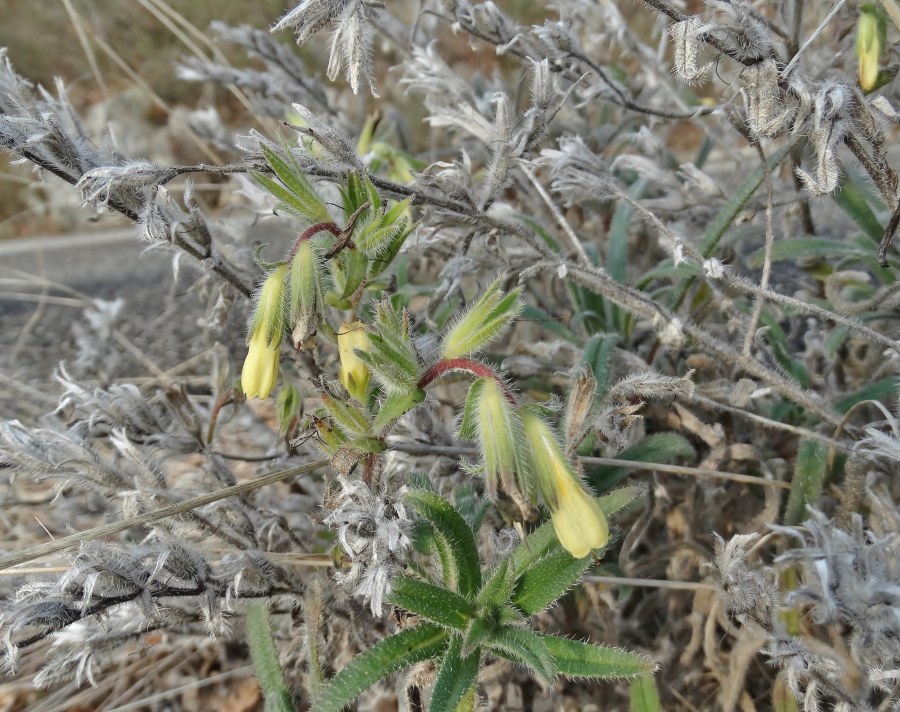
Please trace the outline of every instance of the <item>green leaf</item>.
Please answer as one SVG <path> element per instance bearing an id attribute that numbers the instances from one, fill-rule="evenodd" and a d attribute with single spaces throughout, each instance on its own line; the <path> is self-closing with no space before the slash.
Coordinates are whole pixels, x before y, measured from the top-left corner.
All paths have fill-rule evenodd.
<path id="1" fill-rule="evenodd" d="M 515 586 L 517 576 L 511 562 L 512 557 L 508 556 L 496 565 L 482 588 L 477 595 L 476 602 L 479 607 L 494 607 L 501 606 L 507 603 Z"/>
<path id="2" fill-rule="evenodd" d="M 458 319 L 442 341 L 441 353 L 444 359 L 451 359 L 468 356 L 478 351 L 507 328 L 523 308 L 520 299 L 521 289 L 517 288 L 504 295 L 500 288 L 502 278 L 498 278 L 490 285 L 479 299 Z"/>
<path id="3" fill-rule="evenodd" d="M 261 181 L 264 187 L 271 192 L 290 208 L 313 224 L 333 221 L 324 203 L 309 181 L 305 177 L 293 157 L 289 154 L 290 164 L 278 153 L 265 144 L 261 144 L 261 150 L 265 158 L 279 179 L 287 189 L 287 194 L 272 192 L 270 186 Z M 256 174 L 257 180 L 261 174 Z"/>
<path id="4" fill-rule="evenodd" d="M 881 241 L 884 229 L 869 205 L 863 192 L 852 179 L 849 175 L 842 171 L 837 189 L 831 193 L 831 198 L 876 244 Z"/>
<path id="5" fill-rule="evenodd" d="M 359 172 L 353 170 L 347 177 L 345 186 L 341 190 L 343 201 L 344 214 L 345 220 L 348 220 L 363 204 L 369 200 L 367 189 Z M 371 207 L 361 213 L 358 219 L 364 222 L 371 210 Z"/>
<path id="6" fill-rule="evenodd" d="M 412 231 L 414 225 L 410 223 L 402 230 L 397 232 L 393 238 L 387 243 L 378 256 L 371 259 L 369 263 L 369 277 L 370 281 L 383 273 L 391 264 L 394 261 L 407 237 Z"/>
<path id="7" fill-rule="evenodd" d="M 656 668 L 655 663 L 642 655 L 625 650 L 599 646 L 551 635 L 542 635 L 558 672 L 569 677 L 607 678 L 630 677 L 652 674 Z"/>
<path id="8" fill-rule="evenodd" d="M 581 559 L 576 559 L 563 549 L 557 548 L 528 569 L 521 577 L 512 600 L 525 613 L 531 615 L 543 611 L 569 590 L 577 581 L 587 568 L 593 564 L 594 558 L 591 554 Z"/>
<path id="9" fill-rule="evenodd" d="M 366 200 L 370 203 L 372 214 L 377 213 L 381 211 L 382 204 L 380 196 L 376 188 L 367 175 L 363 176 L 363 183 L 366 193 Z"/>
<path id="10" fill-rule="evenodd" d="M 896 376 L 892 376 L 872 382 L 835 403 L 835 407 L 838 412 L 845 413 L 856 404 L 866 400 L 871 400 L 890 401 L 898 395 L 898 380 Z"/>
<path id="11" fill-rule="evenodd" d="M 597 383 L 596 388 L 597 394 L 604 394 L 607 389 L 609 377 L 609 360 L 615 348 L 621 340 L 620 334 L 605 334 L 601 333 L 593 335 L 585 346 L 582 357 L 584 361 L 591 369 Z"/>
<path id="12" fill-rule="evenodd" d="M 719 242 L 740 212 L 744 209 L 752 197 L 766 179 L 761 167 L 756 167 L 751 173 L 741 184 L 728 201 L 719 211 L 714 219 L 707 228 L 701 241 L 701 252 L 704 257 L 711 256 Z M 767 158 L 767 172 L 774 170 L 790 152 L 797 139 L 794 139 Z"/>
<path id="13" fill-rule="evenodd" d="M 682 262 L 676 267 L 672 258 L 667 258 L 659 263 L 657 267 L 645 273 L 636 283 L 636 288 L 643 291 L 655 280 L 672 277 L 685 278 L 691 278 L 701 275 L 701 267 L 691 262 Z"/>
<path id="14" fill-rule="evenodd" d="M 825 481 L 827 458 L 827 448 L 823 443 L 803 439 L 800 443 L 784 517 L 785 524 L 792 525 L 798 524 L 805 518 L 807 505 L 815 502 L 820 495 Z"/>
<path id="15" fill-rule="evenodd" d="M 299 416 L 302 405 L 302 399 L 299 392 L 293 383 L 287 382 L 280 388 L 276 401 L 276 407 L 280 433 L 285 433 L 293 420 Z"/>
<path id="16" fill-rule="evenodd" d="M 522 222 L 535 232 L 538 236 L 542 238 L 549 248 L 554 252 L 560 252 L 560 247 L 551 234 L 544 228 L 542 224 L 536 221 L 528 215 L 521 213 L 516 213 L 515 217 Z"/>
<path id="17" fill-rule="evenodd" d="M 570 342 L 581 345 L 582 339 L 573 332 L 556 318 L 552 317 L 544 311 L 537 307 L 526 304 L 521 313 L 522 318 L 528 321 L 539 323 L 542 328 Z"/>
<path id="18" fill-rule="evenodd" d="M 429 712 L 457 712 L 462 703 L 476 683 L 480 660 L 480 651 L 475 651 L 467 656 L 462 655 L 462 637 L 457 635 L 452 637 L 440 667 L 433 691 Z"/>
<path id="19" fill-rule="evenodd" d="M 447 633 L 440 627 L 425 623 L 412 628 L 408 628 L 381 641 L 376 645 L 353 658 L 327 685 L 321 696 L 312 706 L 311 712 L 339 712 L 362 692 L 385 676 L 414 664 L 440 655 L 447 643 Z"/>
<path id="20" fill-rule="evenodd" d="M 343 310 L 353 308 L 351 299 L 363 283 L 367 273 L 369 262 L 368 258 L 362 253 L 356 250 L 348 250 L 344 249 L 328 262 L 331 272 L 334 289 L 325 300 L 331 305 Z M 342 302 L 349 304 L 351 306 L 342 306 Z"/>
<path id="21" fill-rule="evenodd" d="M 413 200 L 413 196 L 410 196 L 396 203 L 384 214 L 383 221 L 386 224 L 392 224 L 400 220 L 406 220 L 406 212 Z"/>
<path id="22" fill-rule="evenodd" d="M 403 415 L 414 408 L 424 400 L 426 395 L 424 390 L 417 388 L 409 393 L 389 393 L 385 398 L 374 420 L 374 430 L 381 431 Z"/>
<path id="23" fill-rule="evenodd" d="M 492 507 L 489 498 L 479 496 L 472 485 L 464 484 L 455 488 L 453 492 L 453 501 L 455 509 L 460 513 L 476 537 L 487 511 Z"/>
<path id="24" fill-rule="evenodd" d="M 258 680 L 265 699 L 265 712 L 292 712 L 295 708 L 289 691 L 285 683 L 277 652 L 273 639 L 269 615 L 264 602 L 255 601 L 250 604 L 247 614 L 247 633 L 251 656 Z"/>
<path id="25" fill-rule="evenodd" d="M 651 676 L 647 675 L 634 678 L 630 682 L 630 706 L 631 712 L 660 712 L 661 709 L 655 679 Z"/>
<path id="26" fill-rule="evenodd" d="M 398 234 L 408 234 L 407 227 L 407 222 L 405 218 L 394 223 L 385 224 L 380 221 L 374 221 L 365 227 L 354 240 L 357 249 L 371 259 L 376 259 L 387 253 L 393 247 Z"/>
<path id="27" fill-rule="evenodd" d="M 802 237 L 790 239 L 780 239 L 773 244 L 771 253 L 773 262 L 789 260 L 793 261 L 799 258 L 820 257 L 851 257 L 874 258 L 874 253 L 859 246 L 845 241 L 820 238 L 813 238 Z M 751 256 L 750 265 L 755 268 L 762 267 L 766 250 L 762 248 Z"/>
<path id="28" fill-rule="evenodd" d="M 419 580 L 399 575 L 394 581 L 388 600 L 395 605 L 441 626 L 462 629 L 466 627 L 473 612 L 471 604 L 463 597 L 447 589 Z"/>
<path id="29" fill-rule="evenodd" d="M 515 587 L 517 576 L 516 571 L 512 564 L 512 556 L 507 556 L 490 571 L 488 578 L 475 600 L 478 607 L 491 607 L 502 606 L 508 601 Z"/>
<path id="30" fill-rule="evenodd" d="M 491 635 L 485 643 L 485 647 L 495 654 L 526 666 L 543 682 L 549 685 L 557 674 L 553 658 L 545 642 L 546 637 L 528 629 L 516 627 L 506 627 Z"/>
<path id="31" fill-rule="evenodd" d="M 322 402 L 333 422 L 347 438 L 352 439 L 360 437 L 367 437 L 372 434 L 368 415 L 349 398 L 333 395 L 329 393 L 322 393 Z"/>
<path id="32" fill-rule="evenodd" d="M 680 457 L 692 458 L 696 456 L 696 452 L 691 444 L 682 436 L 674 432 L 652 434 L 634 445 L 617 454 L 616 459 L 632 461 L 654 463 L 668 463 Z M 589 483 L 595 490 L 602 491 L 610 488 L 626 477 L 632 470 L 628 468 L 615 466 L 601 466 L 587 471 L 586 478 Z"/>
<path id="33" fill-rule="evenodd" d="M 417 358 L 411 341 L 386 326 L 379 326 L 379 333 L 369 333 L 370 352 L 358 354 L 368 366 L 378 382 L 387 393 L 408 395 L 416 390 L 420 372 Z"/>
<path id="34" fill-rule="evenodd" d="M 479 589 L 481 582 L 479 557 L 473 534 L 465 520 L 448 502 L 434 492 L 419 490 L 409 490 L 404 499 L 412 508 L 433 525 L 435 532 L 435 540 L 441 559 L 444 583 L 469 599 Z"/>
<path id="35" fill-rule="evenodd" d="M 486 621 L 480 618 L 472 618 L 466 630 L 463 635 L 462 651 L 464 655 L 470 654 L 480 647 L 484 641 L 488 638 L 491 633 L 491 628 Z"/>

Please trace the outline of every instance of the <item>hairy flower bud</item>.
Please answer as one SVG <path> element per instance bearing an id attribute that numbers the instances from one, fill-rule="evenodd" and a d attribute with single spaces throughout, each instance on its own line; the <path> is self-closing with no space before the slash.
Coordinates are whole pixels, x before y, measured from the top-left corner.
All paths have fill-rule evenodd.
<path id="1" fill-rule="evenodd" d="M 359 356 L 356 351 L 369 352 L 369 340 L 363 324 L 359 321 L 343 323 L 338 332 L 337 339 L 340 361 L 339 377 L 342 384 L 349 394 L 361 403 L 365 403 L 370 376 L 369 368 Z"/>
<path id="2" fill-rule="evenodd" d="M 594 497 L 587 491 L 563 453 L 550 427 L 539 416 L 525 410 L 522 415 L 523 430 L 544 499 L 551 510 L 551 520 L 561 545 L 575 558 L 583 558 L 592 550 L 605 546 L 609 537 L 609 530 L 605 515 Z"/>
<path id="3" fill-rule="evenodd" d="M 287 265 L 280 265 L 269 274 L 260 291 L 248 339 L 249 350 L 243 365 L 241 377 L 241 387 L 247 397 L 268 398 L 274 386 L 277 376 L 280 345 L 284 329 L 284 287 Z"/>
<path id="4" fill-rule="evenodd" d="M 290 277 L 292 338 L 295 348 L 300 349 L 316 332 L 323 307 L 321 277 L 323 268 L 321 255 L 311 239 L 299 242 L 292 260 Z"/>

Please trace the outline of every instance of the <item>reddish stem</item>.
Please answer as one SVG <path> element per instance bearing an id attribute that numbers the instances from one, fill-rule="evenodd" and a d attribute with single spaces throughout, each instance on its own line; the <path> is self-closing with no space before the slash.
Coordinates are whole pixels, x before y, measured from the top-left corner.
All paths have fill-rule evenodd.
<path id="1" fill-rule="evenodd" d="M 505 397 L 514 406 L 518 405 L 515 397 L 501 378 L 488 366 L 480 362 L 466 358 L 453 358 L 439 361 L 426 371 L 417 383 L 418 387 L 424 389 L 436 379 L 451 371 L 463 371 L 471 374 L 479 378 L 491 378 L 497 383 Z"/>
<path id="2" fill-rule="evenodd" d="M 301 243 L 311 238 L 318 233 L 324 231 L 328 231 L 336 238 L 340 238 L 342 233 L 339 227 L 333 222 L 323 222 L 312 225 L 302 232 L 297 239 L 291 249 L 290 254 L 290 258 L 294 257 Z"/>

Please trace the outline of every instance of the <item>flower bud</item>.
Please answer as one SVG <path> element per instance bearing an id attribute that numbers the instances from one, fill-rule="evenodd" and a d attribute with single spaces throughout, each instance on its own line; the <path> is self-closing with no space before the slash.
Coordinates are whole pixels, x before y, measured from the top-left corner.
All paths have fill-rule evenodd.
<path id="1" fill-rule="evenodd" d="M 531 521 L 535 514 L 534 502 L 535 496 L 528 457 L 523 457 L 521 423 L 517 410 L 508 399 L 501 386 L 493 377 L 482 377 L 472 383 L 467 397 L 458 431 L 460 437 L 478 442 L 488 495 L 494 502 L 504 517 L 511 521 Z"/>
<path id="2" fill-rule="evenodd" d="M 474 435 L 479 443 L 489 495 L 496 500 L 498 481 L 506 489 L 516 489 L 515 484 L 517 467 L 516 456 L 517 446 L 521 438 L 521 426 L 518 416 L 505 397 L 495 379 L 487 377 L 478 379 L 471 385 L 469 398 L 474 402 L 467 404 L 467 413 L 461 426 L 461 434 Z"/>
<path id="3" fill-rule="evenodd" d="M 293 327 L 292 338 L 295 348 L 300 349 L 316 332 L 323 308 L 321 274 L 324 269 L 319 251 L 311 239 L 301 241 L 297 247 L 291 263 L 290 285 L 291 289 L 291 311 L 290 316 Z"/>
<path id="4" fill-rule="evenodd" d="M 879 72 L 879 58 L 886 40 L 886 23 L 874 5 L 866 4 L 861 7 L 857 27 L 857 39 L 856 50 L 858 61 L 858 78 L 861 88 L 865 91 L 870 91 L 875 88 Z"/>
<path id="5" fill-rule="evenodd" d="M 260 291 L 248 339 L 249 350 L 243 365 L 241 377 L 241 387 L 247 397 L 268 398 L 274 386 L 277 377 L 280 346 L 284 329 L 284 283 L 287 270 L 286 264 L 275 268 L 266 279 Z"/>
<path id="6" fill-rule="evenodd" d="M 605 546 L 609 537 L 608 523 L 602 510 L 594 497 L 587 491 L 563 453 L 549 426 L 539 416 L 525 410 L 522 415 L 523 431 L 533 462 L 544 499 L 551 510 L 551 520 L 561 545 L 575 558 L 582 558 L 595 549 Z"/>
<path id="7" fill-rule="evenodd" d="M 340 362 L 339 378 L 344 387 L 351 396 L 361 403 L 365 403 L 367 394 L 370 375 L 369 369 L 365 362 L 358 356 L 357 350 L 365 353 L 369 351 L 369 340 L 363 324 L 359 321 L 344 323 L 338 331 L 337 338 Z"/>

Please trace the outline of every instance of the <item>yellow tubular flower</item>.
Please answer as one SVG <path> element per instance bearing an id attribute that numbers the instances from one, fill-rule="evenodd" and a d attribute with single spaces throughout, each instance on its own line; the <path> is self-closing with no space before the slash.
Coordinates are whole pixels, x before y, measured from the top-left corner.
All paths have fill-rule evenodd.
<path id="1" fill-rule="evenodd" d="M 575 558 L 582 558 L 589 554 L 591 550 L 605 546 L 609 537 L 608 525 L 604 513 L 595 499 L 578 482 L 571 478 L 561 478 L 557 490 L 557 508 L 552 511 L 551 520 L 561 545 Z"/>
<path id="2" fill-rule="evenodd" d="M 358 351 L 369 352 L 369 342 L 368 335 L 362 322 L 356 321 L 343 324 L 338 331 L 337 339 L 339 351 L 340 362 L 339 379 L 349 394 L 361 403 L 365 403 L 370 376 L 370 372 L 365 362 L 355 353 Z"/>
<path id="3" fill-rule="evenodd" d="M 280 346 L 284 328 L 284 311 L 283 307 L 284 281 L 288 266 L 282 265 L 274 269 L 264 282 L 260 292 L 250 332 L 248 344 L 248 353 L 244 361 L 241 377 L 241 387 L 247 397 L 269 398 L 277 378 Z"/>
<path id="4" fill-rule="evenodd" d="M 257 397 L 261 399 L 269 398 L 277 377 L 280 345 L 280 339 L 271 344 L 267 343 L 265 329 L 257 329 L 251 336 L 248 353 L 243 365 L 241 377 L 241 386 L 247 398 Z"/>
<path id="5" fill-rule="evenodd" d="M 602 509 L 580 481 L 566 458 L 550 428 L 542 419 L 533 413 L 525 412 L 522 417 L 523 429 L 543 496 L 551 510 L 551 520 L 561 545 L 575 558 L 584 558 L 594 549 L 606 546 L 609 536 L 608 524 Z"/>

